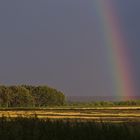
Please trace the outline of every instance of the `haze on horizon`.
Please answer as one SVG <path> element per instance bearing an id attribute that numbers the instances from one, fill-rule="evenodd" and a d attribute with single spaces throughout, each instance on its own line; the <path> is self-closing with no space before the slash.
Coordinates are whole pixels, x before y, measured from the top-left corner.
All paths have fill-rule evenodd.
<path id="1" fill-rule="evenodd" d="M 112 87 L 112 82 L 110 78 L 109 67 L 106 54 L 106 49 L 102 43 L 103 41 L 100 36 L 100 29 L 96 7 L 94 0 L 1 0 L 0 3 L 0 83 L 11 85 L 18 84 L 49 85 L 63 91 L 66 95 L 85 96 L 115 96 Z M 139 54 L 140 50 L 140 15 L 139 17 L 140 9 L 140 0 L 112 0 L 116 5 L 116 10 L 120 20 L 120 23 L 127 41 L 129 51 L 133 66 L 133 74 L 136 90 L 135 95 L 139 95 L 140 89 L 140 62 L 139 64 L 140 56 Z"/>

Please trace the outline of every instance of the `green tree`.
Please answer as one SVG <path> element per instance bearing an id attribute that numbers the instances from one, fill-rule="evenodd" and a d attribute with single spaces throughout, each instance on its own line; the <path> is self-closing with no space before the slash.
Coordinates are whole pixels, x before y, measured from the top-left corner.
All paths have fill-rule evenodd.
<path id="1" fill-rule="evenodd" d="M 26 88 L 19 86 L 12 86 L 8 88 L 11 90 L 10 99 L 10 106 L 13 107 L 23 107 L 34 106 L 34 99 L 31 95 L 29 91 L 29 90 L 26 89 Z"/>
<path id="2" fill-rule="evenodd" d="M 0 106 L 3 107 L 8 107 L 9 106 L 10 94 L 10 89 L 5 86 L 0 86 Z"/>

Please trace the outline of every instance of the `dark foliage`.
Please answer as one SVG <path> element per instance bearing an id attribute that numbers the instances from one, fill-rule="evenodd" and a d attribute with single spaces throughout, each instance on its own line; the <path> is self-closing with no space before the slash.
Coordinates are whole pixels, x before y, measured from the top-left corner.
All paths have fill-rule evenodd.
<path id="1" fill-rule="evenodd" d="M 140 123 L 121 123 L 117 124 L 105 123 L 99 122 L 101 123 L 89 122 L 72 121 L 64 120 L 66 121 L 56 120 L 40 120 L 36 118 L 17 118 L 13 119 L 7 118 L 1 118 L 0 121 L 0 140 L 125 140 L 136 140 L 140 139 Z"/>
<path id="2" fill-rule="evenodd" d="M 86 102 L 68 102 L 67 104 L 68 106 L 79 107 L 106 107 L 121 106 L 140 106 L 140 100 L 130 100 L 126 101 L 113 101 L 115 102 L 111 101 L 100 101 Z"/>
<path id="3" fill-rule="evenodd" d="M 65 102 L 65 97 L 63 93 L 47 86 L 31 86 L 24 85 L 20 86 L 0 86 L 0 106 L 3 107 L 40 107 L 51 106 L 56 105 L 54 106 L 63 105 Z"/>

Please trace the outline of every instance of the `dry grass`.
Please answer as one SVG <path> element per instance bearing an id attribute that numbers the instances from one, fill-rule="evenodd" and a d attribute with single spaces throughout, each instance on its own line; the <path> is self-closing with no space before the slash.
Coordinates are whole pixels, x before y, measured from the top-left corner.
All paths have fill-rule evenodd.
<path id="1" fill-rule="evenodd" d="M 75 109 L 69 108 L 58 108 L 40 109 L 36 109 L 30 110 L 32 109 L 20 110 L 13 109 L 7 110 L 1 110 L 0 113 L 0 117 L 4 116 L 7 117 L 20 117 L 18 116 L 25 117 L 33 117 L 35 116 L 41 119 L 48 119 L 46 118 L 53 119 L 77 119 L 94 120 L 115 121 L 140 121 L 140 107 L 107 107 L 105 108 L 73 108 Z"/>

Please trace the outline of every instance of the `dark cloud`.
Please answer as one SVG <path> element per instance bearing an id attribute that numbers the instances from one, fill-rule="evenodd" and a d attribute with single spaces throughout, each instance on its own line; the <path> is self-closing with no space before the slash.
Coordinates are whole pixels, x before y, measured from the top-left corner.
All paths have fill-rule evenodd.
<path id="1" fill-rule="evenodd" d="M 48 84 L 57 88 L 63 91 L 68 95 L 113 95 L 113 87 L 110 86 L 112 82 L 110 75 L 109 66 L 106 55 L 106 51 L 100 39 L 100 27 L 98 21 L 98 16 L 96 12 L 96 4 L 91 0 L 26 0 L 1 0 L 0 3 L 0 72 L 0 82 L 6 84 L 19 84 L 23 83 L 32 84 Z M 117 0 L 116 4 L 116 8 L 119 15 L 120 21 L 129 44 L 128 47 L 131 48 L 131 56 L 134 62 L 136 80 L 139 84 L 140 80 L 139 76 L 140 64 L 138 63 L 139 57 L 139 47 L 140 41 L 139 37 L 140 31 L 139 25 L 140 21 L 138 14 L 140 12 L 139 8 L 140 2 L 137 0 L 133 1 L 129 0 Z"/>

